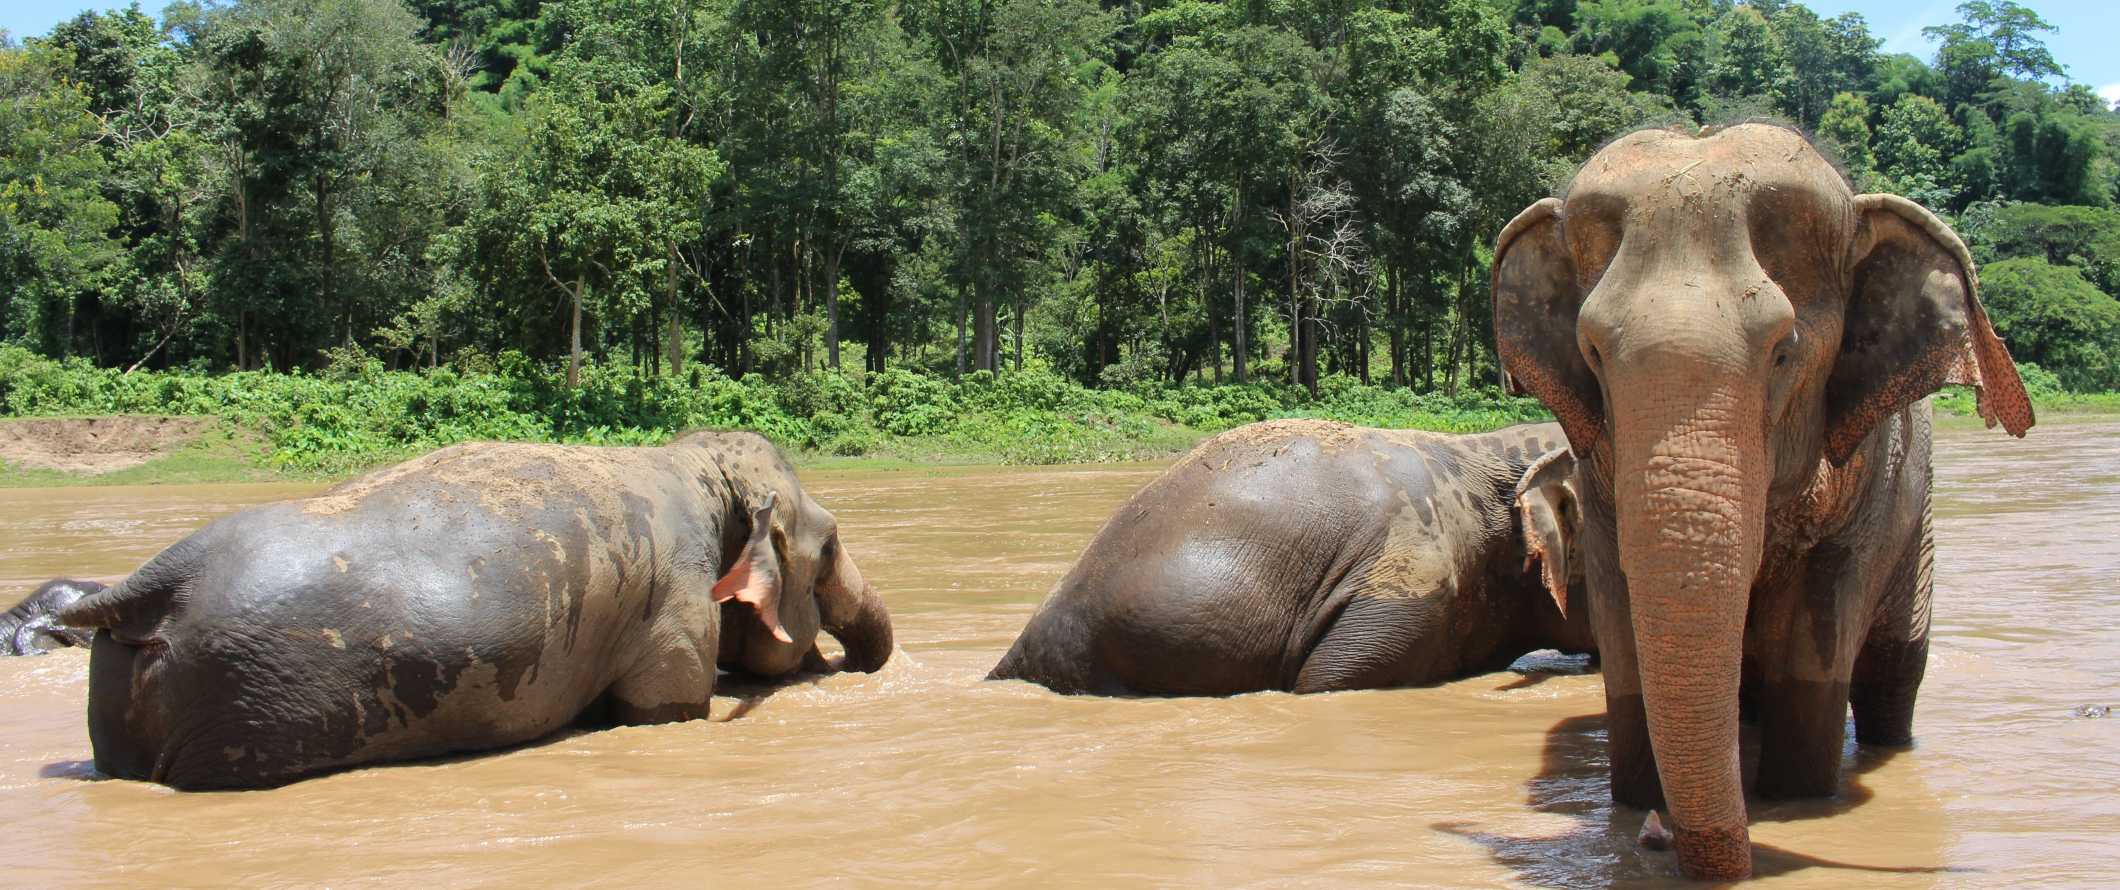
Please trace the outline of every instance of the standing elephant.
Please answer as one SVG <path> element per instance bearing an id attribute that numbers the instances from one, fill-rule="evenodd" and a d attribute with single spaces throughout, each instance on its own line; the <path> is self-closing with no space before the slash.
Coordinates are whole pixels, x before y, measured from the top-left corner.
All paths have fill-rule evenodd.
<path id="1" fill-rule="evenodd" d="M 1289 420 L 1243 426 L 1204 443 L 1121 506 L 1046 600 L 988 679 L 1025 679 L 1067 694 L 1223 695 L 1270 689 L 1309 692 L 1420 684 L 1502 668 L 1524 653 L 1546 647 L 1588 652 L 1592 643 L 1582 609 L 1566 609 L 1571 459 L 1554 424 L 1518 426 L 1485 435 L 1460 436 L 1361 428 L 1323 421 Z M 1550 451 L 1541 472 L 1527 478 L 1526 468 Z M 1532 555 L 1543 553 L 1544 574 L 1531 570 Z"/>
<path id="2" fill-rule="evenodd" d="M 53 648 L 89 645 L 90 635 L 65 626 L 57 618 L 61 609 L 86 596 L 106 590 L 106 585 L 99 582 L 61 578 L 48 581 L 29 596 L 0 615 L 0 656 L 40 655 Z"/>
<path id="3" fill-rule="evenodd" d="M 1582 554 L 1606 687 L 1613 796 L 1624 805 L 1667 809 L 1680 868 L 1692 878 L 1747 877 L 1752 863 L 1738 753 L 1739 692 L 1756 706 L 1761 742 L 1756 791 L 1770 797 L 1831 795 L 1837 787 L 1846 716 L 1851 704 L 1859 743 L 1905 745 L 1929 643 L 1932 558 L 1929 394 L 1948 382 L 1977 387 L 1983 416 L 2020 436 L 2034 420 L 2017 372 L 1977 300 L 1975 271 L 1964 244 L 1934 215 L 1898 195 L 1854 195 L 1843 176 L 1793 129 L 1748 123 L 1723 129 L 1638 131 L 1609 145 L 1582 166 L 1564 197 L 1537 202 L 1504 227 L 1497 244 L 1492 293 L 1498 354 L 1513 384 L 1539 397 L 1556 415 L 1582 465 Z"/>
<path id="4" fill-rule="evenodd" d="M 265 787 L 335 768 L 505 746 L 532 740 L 580 720 L 643 724 L 705 717 L 720 663 L 771 676 L 821 664 L 814 647 L 820 628 L 843 642 L 846 668 L 874 672 L 893 652 L 892 626 L 883 603 L 842 547 L 834 517 L 804 494 L 792 469 L 765 439 L 751 434 L 698 433 L 656 449 L 480 444 L 451 447 L 337 486 L 316 497 L 255 507 L 217 521 L 167 549 L 118 585 L 66 608 L 63 621 L 96 630 L 90 662 L 89 729 L 98 771 L 190 789 Z"/>

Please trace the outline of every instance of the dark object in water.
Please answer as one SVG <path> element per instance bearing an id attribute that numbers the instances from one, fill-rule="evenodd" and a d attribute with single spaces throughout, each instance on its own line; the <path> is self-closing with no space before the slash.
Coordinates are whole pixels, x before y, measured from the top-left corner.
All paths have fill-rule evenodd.
<path id="1" fill-rule="evenodd" d="M 30 596 L 0 615 L 0 655 L 41 655 L 52 649 L 72 646 L 85 647 L 92 641 L 92 633 L 73 629 L 58 623 L 58 612 L 79 599 L 106 589 L 103 583 L 62 578 L 48 581 Z"/>

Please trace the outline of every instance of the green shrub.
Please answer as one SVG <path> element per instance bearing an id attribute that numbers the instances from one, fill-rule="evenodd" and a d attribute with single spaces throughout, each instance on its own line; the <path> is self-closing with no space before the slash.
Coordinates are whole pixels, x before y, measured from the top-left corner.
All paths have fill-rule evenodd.
<path id="1" fill-rule="evenodd" d="M 1377 425 L 1473 430 L 1544 417 L 1537 403 L 1485 390 L 1454 398 L 1367 386 L 1342 376 L 1324 380 L 1319 398 L 1281 382 L 1199 387 L 1146 381 L 1123 389 L 1089 389 L 1040 365 L 997 375 L 978 373 L 956 382 L 903 368 L 868 375 L 819 371 L 770 382 L 756 374 L 733 380 L 713 367 L 696 365 L 680 376 L 648 376 L 627 365 L 586 365 L 579 388 L 567 388 L 561 368 L 540 366 L 511 351 L 430 370 L 386 372 L 369 357 L 345 350 L 323 374 L 248 372 L 212 376 L 186 371 L 124 373 L 79 362 L 46 359 L 18 347 L 0 347 L 0 415 L 170 414 L 214 416 L 263 436 L 272 465 L 300 472 L 337 473 L 458 442 L 488 440 L 653 444 L 692 428 L 748 429 L 787 447 L 843 456 L 874 454 L 902 446 L 922 454 L 943 453 L 1029 464 L 1115 460 L 1167 454 L 1210 432 L 1273 417 L 1318 416 Z"/>

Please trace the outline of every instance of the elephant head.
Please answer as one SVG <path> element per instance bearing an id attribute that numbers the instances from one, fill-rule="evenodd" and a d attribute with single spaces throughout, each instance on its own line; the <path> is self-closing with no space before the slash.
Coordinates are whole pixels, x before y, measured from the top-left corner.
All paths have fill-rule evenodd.
<path id="1" fill-rule="evenodd" d="M 836 517 L 803 492 L 791 466 L 763 438 L 744 433 L 696 433 L 680 438 L 676 444 L 704 446 L 715 452 L 740 503 L 755 504 L 724 531 L 724 551 L 727 564 L 713 589 L 714 600 L 725 605 L 721 664 L 765 677 L 822 666 L 808 661 L 820 631 L 831 634 L 846 650 L 840 669 L 867 672 L 879 670 L 894 651 L 894 637 L 888 611 L 841 542 Z"/>
<path id="2" fill-rule="evenodd" d="M 1562 198 L 1539 201 L 1508 224 L 1499 237 L 1492 277 L 1497 352 L 1513 387 L 1539 397 L 1559 418 L 1574 453 L 1586 459 L 1585 494 L 1608 510 L 1653 750 L 1682 870 L 1694 878 L 1738 878 L 1750 873 L 1750 850 L 1737 747 L 1738 697 L 1744 626 L 1751 589 L 1762 561 L 1770 508 L 1798 499 L 1829 468 L 1847 464 L 1877 424 L 1950 381 L 1977 387 L 1984 416 L 2020 436 L 2033 419 L 2014 367 L 1977 301 L 1974 266 L 1960 240 L 1932 214 L 1900 196 L 1853 194 L 1842 175 L 1797 132 L 1777 125 L 1747 124 L 1698 132 L 1646 130 L 1620 138 L 1584 163 Z"/>

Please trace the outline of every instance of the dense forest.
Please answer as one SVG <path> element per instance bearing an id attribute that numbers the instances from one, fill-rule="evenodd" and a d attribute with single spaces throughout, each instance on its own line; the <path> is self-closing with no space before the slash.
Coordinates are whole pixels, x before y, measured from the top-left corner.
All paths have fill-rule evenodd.
<path id="1" fill-rule="evenodd" d="M 1953 25 L 1930 29 L 1932 58 L 1885 54 L 1859 14 L 1828 19 L 1784 0 L 449 0 L 236 0 L 92 14 L 0 42 L 0 336 L 19 349 L 116 370 L 311 371 L 349 364 L 476 373 L 522 365 L 577 382 L 584 363 L 653 380 L 704 363 L 728 379 L 901 369 L 936 378 L 1038 369 L 1098 388 L 1272 379 L 1313 392 L 1331 374 L 1426 392 L 1492 384 L 1486 265 L 1494 232 L 1610 137 L 1636 126 L 1775 117 L 1814 132 L 1863 190 L 1900 192 L 1950 216 L 1983 264 L 1984 297 L 2014 352 L 2076 390 L 2120 389 L 2120 116 L 2059 66 L 2039 38 L 2052 27 L 2019 3 L 1971 0 Z"/>

